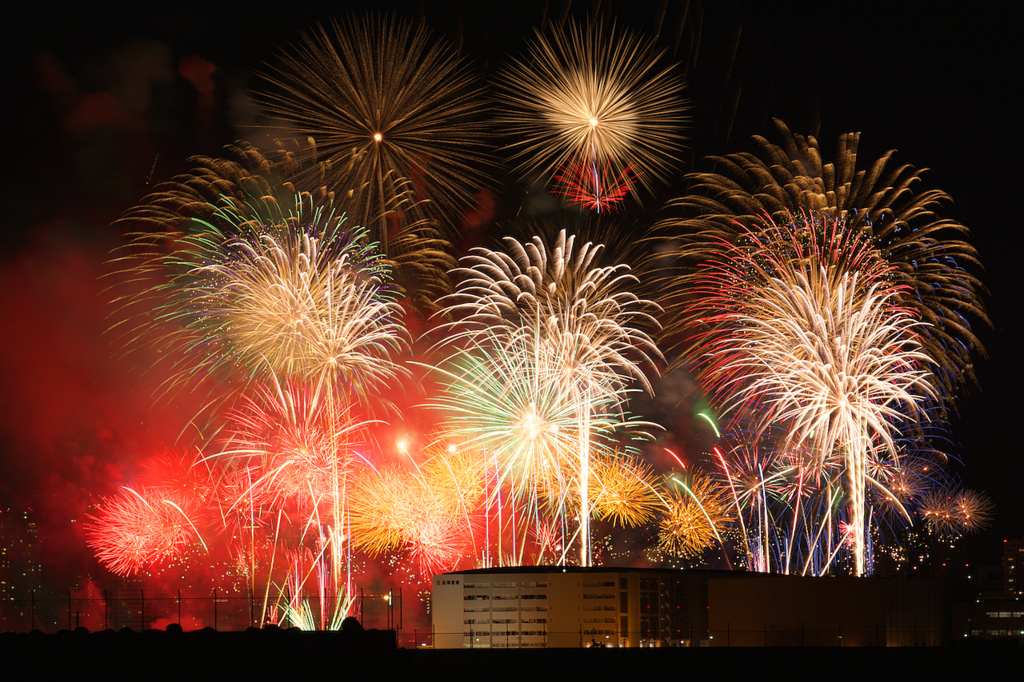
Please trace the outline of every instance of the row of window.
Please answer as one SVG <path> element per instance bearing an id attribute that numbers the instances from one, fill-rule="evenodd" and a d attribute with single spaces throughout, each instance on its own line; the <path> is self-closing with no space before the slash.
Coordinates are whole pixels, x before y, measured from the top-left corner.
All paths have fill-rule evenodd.
<path id="1" fill-rule="evenodd" d="M 464 582 L 464 589 L 479 589 L 527 587 L 548 587 L 548 581 L 514 582 L 476 582 Z M 457 580 L 453 583 L 458 584 Z"/>
<path id="2" fill-rule="evenodd" d="M 482 618 L 465 618 L 463 624 L 470 624 L 485 625 L 491 623 L 505 624 L 518 623 L 548 623 L 548 618 L 524 618 L 520 619 L 516 618 L 496 618 L 492 619 Z M 614 622 L 614 619 L 605 619 L 605 621 Z M 595 619 L 593 619 L 597 622 L 602 622 Z"/>
<path id="3" fill-rule="evenodd" d="M 544 600 L 548 599 L 548 594 L 525 594 L 521 595 L 513 594 L 501 594 L 495 595 L 479 594 L 475 595 L 471 594 L 464 594 L 463 601 L 484 600 L 523 600 Z"/>

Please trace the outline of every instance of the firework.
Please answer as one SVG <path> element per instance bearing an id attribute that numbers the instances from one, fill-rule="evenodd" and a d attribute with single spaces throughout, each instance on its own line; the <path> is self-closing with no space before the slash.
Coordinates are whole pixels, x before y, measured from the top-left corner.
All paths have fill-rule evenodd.
<path id="1" fill-rule="evenodd" d="M 211 502 L 215 492 L 211 477 L 211 472 L 208 460 L 200 452 L 174 448 L 167 448 L 163 452 L 140 462 L 139 486 L 154 495 L 181 501 L 185 507 L 194 510 L 199 510 Z"/>
<path id="2" fill-rule="evenodd" d="M 869 463 L 884 454 L 896 457 L 895 428 L 921 413 L 919 403 L 933 395 L 929 375 L 923 368 L 929 363 L 916 338 L 917 324 L 908 312 L 895 304 L 898 288 L 887 283 L 888 268 L 869 256 L 867 242 L 855 239 L 843 241 L 841 226 L 822 216 L 822 232 L 810 231 L 818 223 L 802 222 L 780 229 L 772 223 L 760 231 L 747 230 L 744 248 L 726 248 L 724 258 L 710 262 L 700 289 L 708 295 L 698 304 L 708 329 L 699 339 L 706 355 L 701 382 L 721 399 L 727 410 L 749 414 L 763 432 L 775 424 L 788 428 L 787 447 L 805 447 L 825 461 L 839 447 L 848 482 L 857 574 L 865 572 L 865 490 Z"/>
<path id="3" fill-rule="evenodd" d="M 181 237 L 179 246 L 163 256 L 166 281 L 157 288 L 165 295 L 156 311 L 157 318 L 176 324 L 167 333 L 166 344 L 182 352 L 170 385 L 186 383 L 192 378 L 232 371 L 252 376 L 273 375 L 311 379 L 364 395 L 392 379 L 399 370 L 390 358 L 406 344 L 406 333 L 400 320 L 401 308 L 386 284 L 388 270 L 361 228 L 345 229 L 345 216 L 335 213 L 331 204 L 317 205 L 307 196 L 297 195 L 287 207 L 267 197 L 240 213 L 225 207 L 217 213 L 221 221 L 234 225 L 234 238 L 207 224 L 208 231 Z"/>
<path id="4" fill-rule="evenodd" d="M 351 405 L 341 404 L 311 387 L 300 383 L 275 383 L 256 391 L 253 397 L 243 396 L 241 405 L 229 415 L 230 438 L 218 457 L 221 467 L 230 470 L 245 470 L 252 481 L 236 505 L 251 500 L 262 506 L 299 508 L 311 513 L 324 502 L 334 503 L 360 459 L 358 453 L 367 438 L 367 430 L 376 422 L 358 419 Z"/>
<path id="5" fill-rule="evenodd" d="M 892 165 L 893 150 L 872 163 L 858 169 L 859 132 L 840 135 L 833 163 L 823 163 L 821 151 L 815 138 L 792 134 L 783 123 L 775 121 L 778 144 L 757 136 L 758 151 L 710 158 L 716 171 L 690 174 L 690 191 L 674 203 L 681 216 L 660 223 L 664 233 L 683 240 L 682 258 L 701 261 L 743 238 L 742 225 L 766 215 L 776 217 L 807 210 L 824 212 L 845 224 L 845 229 L 864 234 L 877 255 L 891 264 L 890 277 L 900 287 L 895 302 L 914 311 L 925 324 L 917 333 L 935 365 L 937 386 L 948 400 L 962 383 L 974 381 L 972 356 L 983 351 L 968 319 L 988 323 L 981 297 L 984 289 L 975 273 L 979 268 L 977 251 L 964 239 L 969 230 L 954 220 L 940 217 L 939 210 L 951 197 L 937 189 L 916 190 L 923 173 L 908 165 Z M 687 283 L 695 276 L 692 272 L 682 277 Z"/>
<path id="6" fill-rule="evenodd" d="M 598 266 L 603 247 L 589 242 L 577 249 L 576 238 L 560 230 L 550 249 L 539 236 L 525 243 L 506 237 L 507 253 L 476 249 L 463 260 L 470 266 L 456 272 L 462 279 L 446 311 L 460 322 L 461 336 L 470 339 L 497 329 L 497 333 L 531 338 L 537 354 L 546 356 L 545 360 L 564 369 L 567 384 L 579 384 L 579 374 L 588 375 L 590 387 L 609 387 L 614 395 L 634 379 L 650 392 L 650 384 L 645 373 L 662 356 L 645 328 L 657 328 L 653 304 L 637 297 L 631 290 L 636 281 L 626 265 Z"/>
<path id="7" fill-rule="evenodd" d="M 114 225 L 129 227 L 133 238 L 153 247 L 165 241 L 172 241 L 175 236 L 195 232 L 202 225 L 212 223 L 220 233 L 230 235 L 237 226 L 229 221 L 220 222 L 220 208 L 227 205 L 237 212 L 243 212 L 252 200 L 259 197 L 295 195 L 295 187 L 286 188 L 285 179 L 298 173 L 299 165 L 294 157 L 284 154 L 267 154 L 246 141 L 225 146 L 223 157 L 194 156 L 189 159 L 191 167 L 187 172 L 159 184 L 154 191 L 124 213 Z M 309 187 L 312 199 L 319 202 L 328 199 L 322 188 Z"/>
<path id="8" fill-rule="evenodd" d="M 924 494 L 921 503 L 921 514 L 929 531 L 940 537 L 949 538 L 976 532 L 984 528 L 991 522 L 994 506 L 990 498 L 979 492 L 958 487 L 950 488 L 939 487 Z"/>
<path id="9" fill-rule="evenodd" d="M 382 215 L 364 217 L 356 210 L 364 199 L 362 194 L 334 198 L 320 182 L 305 182 L 308 170 L 293 151 L 266 153 L 246 142 L 227 146 L 224 158 L 193 156 L 190 171 L 160 185 L 114 224 L 132 229 L 129 243 L 118 251 L 113 263 L 119 279 L 115 289 L 120 295 L 121 310 L 116 319 L 130 341 L 143 329 L 136 323 L 135 307 L 143 313 L 150 309 L 147 296 L 134 291 L 138 285 L 149 286 L 151 278 L 163 278 L 170 251 L 180 248 L 190 249 L 188 237 L 207 233 L 224 240 L 238 236 L 247 223 L 236 219 L 237 215 L 260 220 L 251 214 L 254 206 L 271 198 L 283 205 L 295 204 L 296 182 L 305 201 L 318 206 L 340 206 L 348 216 L 346 224 L 367 226 L 387 223 L 386 240 L 377 242 L 402 291 L 410 293 L 415 303 L 431 311 L 436 298 L 451 291 L 447 272 L 457 266 L 448 241 L 442 237 L 435 221 L 422 216 L 424 200 L 416 199 L 410 181 L 394 182 L 394 196 Z"/>
<path id="10" fill-rule="evenodd" d="M 178 556 L 181 550 L 193 543 L 196 536 L 195 528 L 188 518 L 186 510 L 176 501 L 143 489 L 139 492 L 128 487 L 119 496 L 102 499 L 96 514 L 88 516 L 87 542 L 103 565 L 118 575 L 127 576 Z"/>
<path id="11" fill-rule="evenodd" d="M 477 169 L 483 161 L 480 92 L 467 66 L 448 45 L 431 37 L 427 29 L 394 18 L 369 18 L 318 26 L 280 54 L 276 65 L 263 74 L 270 87 L 262 100 L 268 112 L 300 139 L 310 138 L 316 178 L 339 198 L 352 197 L 346 208 L 357 223 L 370 227 L 385 252 L 390 253 L 387 215 L 395 213 L 394 201 L 411 187 L 416 199 L 428 198 L 451 214 L 468 203 L 470 192 L 479 187 L 483 177 Z M 400 210 L 420 213 L 426 206 L 418 203 Z"/>
<path id="12" fill-rule="evenodd" d="M 739 445 L 713 449 L 712 474 L 722 489 L 728 491 L 731 506 L 737 515 L 738 536 L 748 569 L 759 571 L 822 575 L 830 571 L 841 549 L 854 548 L 855 524 L 849 520 L 852 510 L 842 504 L 848 487 L 844 449 L 837 447 L 823 456 L 810 438 L 799 448 L 779 449 L 786 439 L 776 433 L 757 439 L 755 434 L 745 434 Z M 934 455 L 912 440 L 896 438 L 896 454 L 879 449 L 866 459 L 865 499 L 871 510 L 872 539 L 875 546 L 886 539 L 885 530 L 894 533 L 913 522 L 913 511 L 929 488 L 941 466 Z"/>
<path id="13" fill-rule="evenodd" d="M 290 553 L 290 565 L 281 598 L 280 608 L 276 605 L 270 610 L 274 612 L 280 611 L 282 621 L 305 631 L 326 630 L 340 630 L 343 621 L 349 614 L 356 601 L 351 594 L 332 594 L 330 590 L 330 571 L 322 547 L 320 552 L 315 554 L 308 549 Z M 316 590 L 315 599 L 311 600 L 305 596 L 308 592 L 307 583 L 311 573 L 316 579 Z"/>
<path id="14" fill-rule="evenodd" d="M 401 548 L 407 549 L 423 575 L 450 570 L 462 556 L 466 534 L 470 529 L 465 522 L 465 502 L 449 478 L 436 469 L 428 479 L 392 465 L 377 473 L 366 473 L 357 484 L 352 503 L 351 527 L 357 543 L 372 555 Z"/>
<path id="15" fill-rule="evenodd" d="M 660 523 L 659 545 L 663 551 L 676 556 L 689 557 L 698 556 L 706 549 L 722 542 L 722 535 L 733 522 L 735 517 L 726 493 L 714 483 L 712 479 L 702 474 L 694 474 L 688 482 L 674 477 L 669 483 L 669 489 L 665 496 L 665 509 Z"/>
<path id="16" fill-rule="evenodd" d="M 652 519 L 659 500 L 652 478 L 652 470 L 650 466 L 633 457 L 620 456 L 596 459 L 593 464 L 592 473 L 594 479 L 591 485 L 591 507 L 598 519 L 610 519 L 622 526 L 639 526 Z"/>
<path id="17" fill-rule="evenodd" d="M 632 168 L 627 165 L 617 177 L 613 175 L 609 163 L 601 170 L 595 164 L 584 159 L 574 162 L 570 162 L 558 173 L 554 177 L 555 191 L 564 196 L 571 203 L 580 205 L 597 213 L 610 210 L 623 200 L 633 187 L 636 179 Z"/>
<path id="18" fill-rule="evenodd" d="M 989 525 L 993 517 L 994 505 L 990 498 L 983 493 L 966 489 L 962 489 L 954 497 L 954 504 L 957 518 L 964 532 L 973 533 L 983 529 Z"/>
<path id="19" fill-rule="evenodd" d="M 512 61 L 499 81 L 500 94 L 505 110 L 499 115 L 501 127 L 518 140 L 510 145 L 513 160 L 523 177 L 537 173 L 547 177 L 557 172 L 575 177 L 597 209 L 618 190 L 604 183 L 606 177 L 619 178 L 618 189 L 623 190 L 625 178 L 631 177 L 650 189 L 653 180 L 666 176 L 683 146 L 682 128 L 686 121 L 681 80 L 668 68 L 658 66 L 663 54 L 638 35 L 596 22 L 581 25 L 570 21 L 563 30 L 552 26 L 545 31 L 537 30 L 527 58 Z M 572 173 L 577 166 L 582 172 Z"/>
<path id="20" fill-rule="evenodd" d="M 577 479 L 565 462 L 578 451 L 580 437 L 576 403 L 561 381 L 559 368 L 538 360 L 535 345 L 522 335 L 508 339 L 490 334 L 477 337 L 478 345 L 470 350 L 459 350 L 438 370 L 443 378 L 442 392 L 429 404 L 445 416 L 440 428 L 444 440 L 458 444 L 458 450 L 477 453 L 478 460 L 494 470 L 494 482 L 488 496 L 488 507 L 502 509 L 502 495 L 517 501 L 518 525 L 524 533 L 529 526 L 540 522 L 544 512 L 558 516 L 565 514 L 568 491 Z M 622 421 L 615 411 L 601 410 L 592 420 L 594 457 L 610 452 L 611 434 L 622 429 Z M 521 554 L 526 544 L 513 538 L 513 554 Z"/>
<path id="21" fill-rule="evenodd" d="M 558 368 L 535 360 L 533 345 L 522 337 L 514 337 L 509 345 L 497 345 L 504 340 L 493 336 L 491 342 L 469 351 L 457 351 L 441 371 L 446 380 L 443 391 L 431 405 L 444 413 L 445 420 L 441 427 L 443 437 L 465 448 L 482 450 L 497 458 L 513 489 L 522 497 L 531 497 L 542 485 L 550 490 L 560 490 L 566 483 L 562 477 L 562 459 L 566 453 L 574 451 L 578 439 L 576 411 L 571 398 L 559 380 Z"/>
<path id="22" fill-rule="evenodd" d="M 551 410 L 573 419 L 578 461 L 575 478 L 581 503 L 588 507 L 589 466 L 592 432 L 621 405 L 632 379 L 650 391 L 650 384 L 642 368 L 661 356 L 643 326 L 657 326 L 645 302 L 627 289 L 633 279 L 625 265 L 600 267 L 595 264 L 603 248 L 587 243 L 577 251 L 575 239 L 562 230 L 549 250 L 538 236 L 526 244 L 506 237 L 510 254 L 477 249 L 466 260 L 471 266 L 460 271 L 463 278 L 447 310 L 461 330 L 453 337 L 481 350 L 515 348 L 513 353 L 502 352 L 500 356 L 511 359 L 499 376 L 503 382 L 508 377 L 521 386 L 519 393 L 529 399 L 517 407 L 516 429 L 532 438 L 557 436 L 566 431 L 551 429 L 552 422 L 537 412 Z M 589 508 L 581 511 L 581 552 L 583 565 L 589 565 Z M 551 466 L 545 475 L 549 478 L 558 468 Z"/>
<path id="23" fill-rule="evenodd" d="M 353 481 L 363 467 L 373 467 L 365 457 L 370 427 L 378 422 L 359 417 L 354 405 L 322 382 L 280 381 L 275 379 L 242 396 L 237 407 L 228 414 L 225 442 L 213 461 L 221 492 L 223 520 L 237 540 L 236 554 L 249 563 L 246 569 L 255 593 L 258 580 L 265 577 L 264 608 L 274 603 L 271 584 L 283 584 L 277 579 L 283 554 L 310 549 L 332 578 L 331 594 L 351 594 L 351 541 L 349 527 L 349 503 Z"/>

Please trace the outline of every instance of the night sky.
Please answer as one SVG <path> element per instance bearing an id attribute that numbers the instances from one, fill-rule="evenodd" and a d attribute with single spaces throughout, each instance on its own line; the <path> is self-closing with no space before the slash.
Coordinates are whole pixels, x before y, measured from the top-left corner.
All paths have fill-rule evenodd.
<path id="1" fill-rule="evenodd" d="M 139 446 L 172 439 L 180 414 L 148 410 L 147 388 L 132 368 L 123 366 L 105 335 L 102 263 L 117 238 L 108 224 L 162 181 L 187 169 L 192 154 L 218 155 L 224 144 L 256 136 L 248 89 L 258 84 L 252 72 L 310 25 L 352 7 L 395 8 L 455 42 L 486 78 L 494 75 L 505 53 L 522 54 L 531 26 L 564 11 L 563 3 L 525 2 L 495 10 L 486 3 L 312 3 L 299 1 L 264 8 L 256 4 L 182 2 L 106 10 L 103 3 L 88 3 L 70 11 L 31 3 L 7 20 L 5 42 L 7 138 L 0 229 L 0 308 L 4 320 L 0 372 L 0 506 L 38 508 L 44 532 L 60 533 L 95 495 L 113 492 Z M 751 151 L 750 134 L 770 132 L 769 117 L 779 117 L 796 133 L 815 133 L 827 155 L 841 132 L 862 131 L 860 158 L 868 161 L 895 147 L 895 161 L 929 169 L 925 186 L 946 190 L 955 200 L 946 213 L 969 227 L 984 264 L 992 328 L 978 331 L 990 355 L 976 364 L 980 384 L 966 393 L 948 451 L 964 464 L 951 466 L 968 487 L 988 492 L 998 508 L 994 527 L 970 541 L 976 558 L 993 560 L 1003 538 L 1024 534 L 1024 506 L 1018 493 L 1024 467 L 1018 444 L 1024 376 L 1017 348 L 1023 332 L 1019 313 L 1021 233 L 1010 164 L 1020 148 L 1008 122 L 1020 113 L 1012 101 L 1019 53 L 1009 17 L 980 11 L 978 2 L 937 13 L 933 4 L 913 0 L 875 11 L 872 3 L 705 2 L 702 35 L 689 91 L 694 122 L 690 158 L 681 159 L 678 179 L 706 154 Z M 654 33 L 659 2 L 611 2 L 609 15 L 638 30 Z M 660 43 L 671 48 L 681 20 L 681 2 L 664 8 Z M 724 95 L 740 87 L 735 115 L 724 114 Z M 87 551 L 72 532 L 62 550 L 69 556 Z M 580 15 L 593 3 L 580 3 L 569 10 Z M 730 71 L 723 57 L 736 56 Z"/>

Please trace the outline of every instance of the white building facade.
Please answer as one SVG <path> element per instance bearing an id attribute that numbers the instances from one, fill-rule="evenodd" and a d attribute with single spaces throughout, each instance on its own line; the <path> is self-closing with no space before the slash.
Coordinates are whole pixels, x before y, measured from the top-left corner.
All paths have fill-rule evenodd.
<path id="1" fill-rule="evenodd" d="M 527 648 L 634 647 L 699 645 L 706 634 L 706 616 L 701 623 L 703 610 L 692 592 L 701 590 L 702 582 L 679 571 L 614 568 L 543 567 L 515 567 L 442 574 L 433 578 L 432 613 L 435 648 Z"/>

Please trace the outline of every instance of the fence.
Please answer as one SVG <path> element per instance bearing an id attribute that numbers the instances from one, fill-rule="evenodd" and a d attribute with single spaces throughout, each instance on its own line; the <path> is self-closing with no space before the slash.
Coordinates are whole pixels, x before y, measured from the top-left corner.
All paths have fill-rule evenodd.
<path id="1" fill-rule="evenodd" d="M 61 595 L 31 593 L 25 597 L 0 601 L 0 632 L 29 632 L 34 630 L 50 633 L 82 627 L 92 632 L 128 628 L 138 631 L 149 629 L 165 629 L 168 625 L 177 624 L 185 631 L 201 630 L 208 627 L 220 631 L 239 631 L 277 621 L 280 614 L 270 608 L 265 613 L 263 596 L 214 590 L 207 594 L 184 594 L 179 590 L 172 593 L 148 592 L 144 590 L 105 590 L 100 594 L 75 595 L 70 590 Z M 400 593 L 381 595 L 359 592 L 350 611 L 366 629 L 396 629 L 399 647 L 431 646 L 432 640 L 429 631 L 416 630 L 402 631 Z M 313 596 L 306 600 L 317 622 L 321 613 L 329 618 L 337 606 L 336 599 L 329 599 L 322 607 L 318 598 Z"/>

